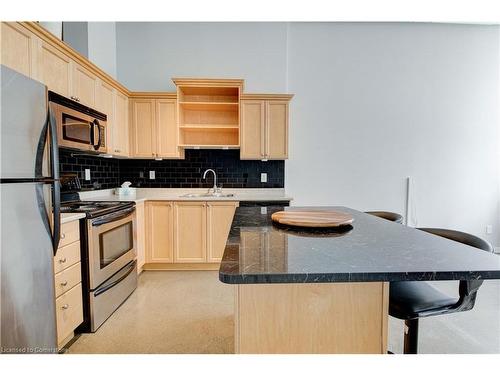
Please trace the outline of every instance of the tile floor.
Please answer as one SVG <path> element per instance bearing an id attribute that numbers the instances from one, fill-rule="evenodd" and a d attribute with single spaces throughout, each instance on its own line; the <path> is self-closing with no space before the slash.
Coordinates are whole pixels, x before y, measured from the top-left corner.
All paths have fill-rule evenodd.
<path id="1" fill-rule="evenodd" d="M 233 286 L 219 282 L 216 271 L 188 271 L 174 272 L 146 271 L 140 275 L 138 288 L 130 297 L 103 325 L 96 333 L 81 335 L 66 352 L 71 353 L 232 353 L 234 349 L 233 336 L 233 309 L 234 297 Z M 423 319 L 420 324 L 419 348 L 421 353 L 500 353 L 500 280 L 485 281 L 479 292 L 476 305 L 472 311 L 444 316 Z M 402 352 L 403 322 L 390 317 L 389 328 L 389 350 L 398 353 Z M 439 282 L 438 286 L 451 294 L 458 291 L 457 282 Z"/>

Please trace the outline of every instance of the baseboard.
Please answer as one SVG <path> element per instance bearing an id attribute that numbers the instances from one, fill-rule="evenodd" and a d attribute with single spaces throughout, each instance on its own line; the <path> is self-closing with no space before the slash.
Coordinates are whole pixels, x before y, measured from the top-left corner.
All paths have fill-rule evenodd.
<path id="1" fill-rule="evenodd" d="M 168 263 L 145 263 L 142 268 L 143 271 L 183 271 L 181 270 L 188 271 L 198 270 L 201 271 L 208 271 L 219 270 L 221 264 L 217 263 L 178 263 L 174 264 Z"/>

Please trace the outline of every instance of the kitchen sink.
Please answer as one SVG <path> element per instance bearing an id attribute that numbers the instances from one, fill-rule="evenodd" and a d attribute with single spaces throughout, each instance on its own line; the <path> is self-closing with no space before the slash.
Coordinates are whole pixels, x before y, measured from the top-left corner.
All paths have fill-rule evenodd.
<path id="1" fill-rule="evenodd" d="M 192 193 L 188 193 L 183 195 L 182 195 L 179 197 L 188 198 L 208 198 L 212 197 L 215 198 L 234 197 L 234 194 L 230 193 L 227 194 L 223 193 L 206 193 L 198 194 Z"/>

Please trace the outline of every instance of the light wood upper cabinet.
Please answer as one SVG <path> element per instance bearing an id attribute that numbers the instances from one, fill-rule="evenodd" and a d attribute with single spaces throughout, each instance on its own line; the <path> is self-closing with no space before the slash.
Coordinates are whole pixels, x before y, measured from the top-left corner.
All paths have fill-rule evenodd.
<path id="1" fill-rule="evenodd" d="M 203 263 L 207 261 L 206 244 L 206 202 L 174 202 L 174 262 L 179 263 Z"/>
<path id="2" fill-rule="evenodd" d="M 207 202 L 207 262 L 220 262 L 222 258 L 231 226 L 236 207 L 238 206 L 238 202 Z"/>
<path id="3" fill-rule="evenodd" d="M 284 101 L 266 101 L 266 151 L 267 159 L 284 159 L 288 158 L 288 102 Z"/>
<path id="4" fill-rule="evenodd" d="M 113 128 L 115 116 L 115 103 L 116 93 L 114 88 L 110 85 L 99 80 L 98 84 L 96 105 L 96 109 L 102 112 L 107 115 L 106 128 L 106 143 L 105 147 L 106 147 L 108 153 L 112 153 L 113 147 Z"/>
<path id="5" fill-rule="evenodd" d="M 265 158 L 265 101 L 259 100 L 241 100 L 241 149 L 240 151 L 241 159 L 261 159 Z"/>
<path id="6" fill-rule="evenodd" d="M 131 130 L 132 134 L 131 139 L 131 156 L 135 157 L 156 158 L 183 158 L 184 154 L 178 146 L 178 130 L 176 116 L 177 101 L 173 99 L 135 98 L 131 100 Z"/>
<path id="7" fill-rule="evenodd" d="M 146 263 L 172 263 L 174 259 L 173 254 L 174 245 L 173 236 L 174 229 L 173 216 L 173 202 L 157 201 L 148 201 L 146 205 Z"/>
<path id="8" fill-rule="evenodd" d="M 162 157 L 173 158 L 184 157 L 180 153 L 178 145 L 178 131 L 176 114 L 177 102 L 175 99 L 158 99 L 156 102 L 156 137 L 157 143 L 156 151 L 157 157 Z"/>
<path id="9" fill-rule="evenodd" d="M 131 113 L 132 117 L 131 122 L 131 155 L 135 157 L 154 157 L 156 153 L 155 124 L 155 100 L 151 99 L 135 99 L 131 101 Z"/>
<path id="10" fill-rule="evenodd" d="M 34 78 L 35 59 L 36 51 L 36 45 L 37 41 L 36 37 L 23 27 L 15 22 L 1 22 L 1 63 L 18 72 L 30 77 Z"/>
<path id="11" fill-rule="evenodd" d="M 262 95 L 263 99 L 259 99 L 259 95 L 246 94 L 249 99 L 241 99 L 241 140 L 240 159 L 271 159 L 282 160 L 288 158 L 288 131 L 289 121 L 288 117 L 289 109 L 289 101 L 293 95 L 275 95 L 276 99 L 271 95 Z"/>
<path id="12" fill-rule="evenodd" d="M 79 102 L 90 107 L 95 107 L 96 103 L 97 92 L 98 86 L 98 80 L 96 76 L 87 69 L 75 62 L 72 62 L 72 76 L 71 99 L 74 99 Z"/>
<path id="13" fill-rule="evenodd" d="M 129 156 L 129 101 L 127 96 L 116 90 L 115 105 L 115 113 L 114 122 L 112 128 L 113 129 L 112 134 L 112 153 L 118 156 Z"/>
<path id="14" fill-rule="evenodd" d="M 71 68 L 71 59 L 63 53 L 51 45 L 41 40 L 38 45 L 36 58 L 37 64 L 37 79 L 46 85 L 49 90 L 56 92 L 61 95 L 68 97 L 70 93 L 72 77 Z"/>

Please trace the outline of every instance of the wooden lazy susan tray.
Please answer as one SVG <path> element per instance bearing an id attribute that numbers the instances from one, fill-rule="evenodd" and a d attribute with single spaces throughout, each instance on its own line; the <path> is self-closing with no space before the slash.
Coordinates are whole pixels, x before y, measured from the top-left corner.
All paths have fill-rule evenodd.
<path id="1" fill-rule="evenodd" d="M 354 220 L 352 216 L 346 213 L 331 210 L 315 211 L 309 211 L 305 210 L 301 211 L 281 211 L 273 213 L 271 217 L 273 222 L 284 225 L 313 228 L 332 228 L 350 225 Z"/>

